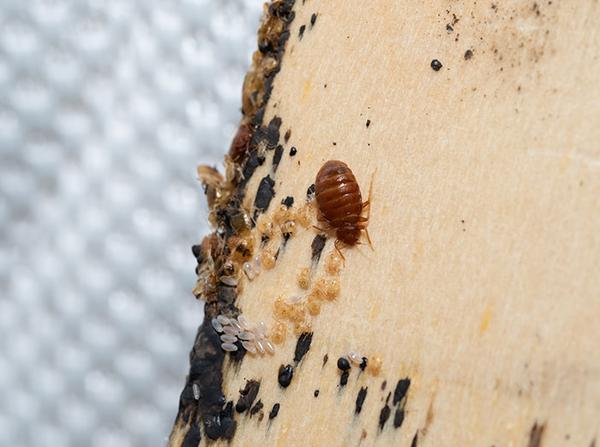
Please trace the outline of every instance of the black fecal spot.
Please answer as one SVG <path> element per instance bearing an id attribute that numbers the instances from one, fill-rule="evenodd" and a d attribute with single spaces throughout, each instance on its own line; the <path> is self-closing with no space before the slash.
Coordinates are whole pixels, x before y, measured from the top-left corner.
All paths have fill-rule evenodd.
<path id="1" fill-rule="evenodd" d="M 398 381 L 397 385 L 394 392 L 393 404 L 395 405 L 398 403 L 405 397 L 408 390 L 410 386 L 411 382 L 409 378 L 405 378 Z"/>
<path id="2" fill-rule="evenodd" d="M 394 427 L 397 428 L 401 427 L 402 424 L 404 420 L 405 413 L 403 408 L 400 407 L 396 409 L 393 422 Z"/>
<path id="3" fill-rule="evenodd" d="M 469 49 L 465 52 L 464 57 L 465 60 L 470 60 L 473 56 L 473 51 L 470 49 Z"/>
<path id="4" fill-rule="evenodd" d="M 256 414 L 263 409 L 264 405 L 260 399 L 259 399 L 255 405 L 251 408 L 250 413 L 250 417 L 254 416 Z"/>
<path id="5" fill-rule="evenodd" d="M 294 358 L 294 362 L 298 365 L 298 364 L 302 359 L 309 349 L 312 341 L 313 333 L 311 332 L 305 332 L 300 335 L 297 342 L 295 350 Z"/>
<path id="6" fill-rule="evenodd" d="M 326 366 L 325 365 L 328 361 L 328 354 L 325 354 L 323 358 L 323 361 L 322 366 Z"/>
<path id="7" fill-rule="evenodd" d="M 314 26 L 317 19 L 317 14 L 315 13 L 314 12 L 311 16 L 311 17 L 310 21 L 311 27 Z"/>
<path id="8" fill-rule="evenodd" d="M 237 424 L 233 417 L 233 403 L 230 401 L 218 414 L 206 416 L 203 420 L 204 430 L 206 434 L 210 439 L 215 440 L 221 438 L 229 440 L 233 438 Z"/>
<path id="9" fill-rule="evenodd" d="M 299 29 L 299 35 L 298 33 L 299 39 L 301 41 L 306 28 L 306 25 L 301 25 Z"/>
<path id="10" fill-rule="evenodd" d="M 269 414 L 269 419 L 271 420 L 277 417 L 280 408 L 280 404 L 279 403 L 275 403 L 272 408 Z"/>
<path id="11" fill-rule="evenodd" d="M 192 424 L 186 435 L 182 444 L 182 447 L 197 447 L 200 442 L 201 438 L 200 430 L 197 424 Z"/>
<path id="12" fill-rule="evenodd" d="M 257 147 L 260 143 L 264 143 L 266 150 L 274 150 L 278 144 L 280 136 L 281 117 L 274 116 L 271 120 L 267 126 L 259 126 L 254 132 L 252 136 L 251 143 L 251 147 Z"/>
<path id="13" fill-rule="evenodd" d="M 264 39 L 258 42 L 258 48 L 260 52 L 264 54 L 273 50 L 271 43 L 268 39 Z"/>
<path id="14" fill-rule="evenodd" d="M 361 388 L 358 393 L 356 400 L 355 407 L 355 414 L 360 414 L 362 407 L 367 396 L 368 387 L 361 387 Z"/>
<path id="15" fill-rule="evenodd" d="M 273 172 L 275 172 L 277 169 L 282 157 L 283 153 L 283 146 L 279 145 L 278 145 L 275 150 L 273 158 L 272 165 Z"/>
<path id="16" fill-rule="evenodd" d="M 383 429 L 390 416 L 391 412 L 391 411 L 390 407 L 386 404 L 382 409 L 379 416 L 379 426 L 380 430 L 384 430 Z"/>
<path id="17" fill-rule="evenodd" d="M 201 245 L 193 245 L 191 248 L 193 256 L 198 260 L 199 257 L 200 259 L 199 263 L 200 261 L 201 263 L 202 256 Z"/>
<path id="18" fill-rule="evenodd" d="M 274 187 L 275 183 L 273 179 L 267 174 L 261 181 L 258 188 L 254 203 L 255 210 L 254 217 L 255 221 L 259 212 L 264 212 L 268 207 L 275 193 Z"/>
<path id="19" fill-rule="evenodd" d="M 281 248 L 285 248 L 285 247 L 287 244 L 292 235 L 291 233 L 283 233 L 282 243 Z"/>
<path id="20" fill-rule="evenodd" d="M 245 187 L 248 181 L 252 176 L 258 167 L 264 164 L 265 158 L 263 155 L 259 155 L 257 151 L 250 152 L 250 154 L 244 166 L 242 173 L 242 179 L 240 183 L 241 188 Z"/>
<path id="21" fill-rule="evenodd" d="M 260 382 L 253 380 L 248 380 L 245 385 L 244 389 L 240 390 L 240 398 L 236 404 L 235 408 L 238 413 L 242 413 L 251 407 L 259 391 L 260 387 Z"/>
<path id="22" fill-rule="evenodd" d="M 320 391 L 317 389 L 316 389 L 313 394 L 316 399 L 319 395 Z"/>
<path id="23" fill-rule="evenodd" d="M 437 59 L 433 59 L 431 62 L 431 67 L 434 71 L 438 71 L 443 67 L 442 63 L 438 60 Z"/>
<path id="24" fill-rule="evenodd" d="M 448 33 L 452 33 L 454 30 L 451 24 L 447 24 L 446 26 L 446 30 Z"/>
<path id="25" fill-rule="evenodd" d="M 309 202 L 313 200 L 315 196 L 316 191 L 316 187 L 315 184 L 311 184 L 307 190 L 307 202 Z"/>
<path id="26" fill-rule="evenodd" d="M 343 371 L 340 377 L 340 387 L 344 387 L 347 384 L 349 376 L 349 371 Z"/>
<path id="27" fill-rule="evenodd" d="M 410 447 L 417 447 L 418 441 L 418 431 L 416 431 L 414 436 L 411 442 L 411 443 Z"/>
<path id="28" fill-rule="evenodd" d="M 311 247 L 312 253 L 311 257 L 313 264 L 317 264 L 319 261 L 327 239 L 324 234 L 319 234 L 312 240 Z"/>
<path id="29" fill-rule="evenodd" d="M 371 120 L 367 119 L 366 122 L 366 128 L 370 128 L 369 127 L 371 123 Z"/>
<path id="30" fill-rule="evenodd" d="M 292 365 L 287 364 L 289 365 L 281 365 L 278 372 L 278 381 L 281 387 L 286 388 L 289 386 L 292 380 L 294 370 L 292 366 Z"/>
<path id="31" fill-rule="evenodd" d="M 290 156 L 292 157 L 296 155 L 297 153 L 297 148 L 295 147 L 291 147 L 289 153 Z"/>
<path id="32" fill-rule="evenodd" d="M 347 358 L 345 357 L 339 357 L 337 361 L 337 366 L 341 371 L 345 371 L 349 370 L 351 366 Z"/>
<path id="33" fill-rule="evenodd" d="M 384 380 L 381 385 L 381 390 L 384 391 L 387 385 L 387 380 Z"/>
<path id="34" fill-rule="evenodd" d="M 368 358 L 366 357 L 362 357 L 362 360 L 359 366 L 362 372 L 363 371 L 365 370 L 368 364 Z"/>
<path id="35" fill-rule="evenodd" d="M 540 447 L 543 437 L 545 429 L 545 424 L 538 424 L 536 420 L 530 431 L 529 438 L 528 447 Z"/>
<path id="36" fill-rule="evenodd" d="M 288 209 L 292 207 L 294 202 L 294 198 L 292 196 L 288 196 L 284 199 L 283 199 L 281 203 L 288 208 Z"/>
<path id="37" fill-rule="evenodd" d="M 284 141 L 286 144 L 289 140 L 291 136 L 291 129 L 289 129 L 285 132 L 284 137 Z"/>

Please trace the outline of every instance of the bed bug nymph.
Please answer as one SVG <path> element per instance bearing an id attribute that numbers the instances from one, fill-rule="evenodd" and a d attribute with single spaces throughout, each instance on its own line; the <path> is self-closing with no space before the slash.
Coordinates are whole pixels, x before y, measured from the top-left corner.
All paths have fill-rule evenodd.
<path id="1" fill-rule="evenodd" d="M 325 223 L 336 232 L 335 247 L 341 255 L 340 245 L 353 246 L 359 244 L 361 232 L 365 231 L 369 245 L 372 245 L 367 229 L 369 217 L 372 182 L 369 192 L 369 199 L 363 203 L 360 188 L 353 173 L 346 163 L 336 160 L 329 160 L 321 168 L 316 177 L 315 186 L 316 198 L 320 215 L 319 220 Z M 366 207 L 367 211 L 366 217 L 361 214 Z"/>

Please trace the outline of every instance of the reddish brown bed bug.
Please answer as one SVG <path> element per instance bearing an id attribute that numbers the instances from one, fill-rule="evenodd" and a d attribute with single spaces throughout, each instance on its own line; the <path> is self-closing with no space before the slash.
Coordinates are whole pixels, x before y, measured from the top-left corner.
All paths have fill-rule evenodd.
<path id="1" fill-rule="evenodd" d="M 365 218 L 362 214 L 365 207 L 370 212 L 370 200 L 372 185 L 372 180 L 369 195 L 369 199 L 363 203 L 360 188 L 352 171 L 345 162 L 337 160 L 328 160 L 321 168 L 316 176 L 315 185 L 316 198 L 320 215 L 319 219 L 336 232 L 335 248 L 340 251 L 340 245 L 353 246 L 359 244 L 361 232 L 365 231 L 370 246 L 372 246 L 367 229 L 369 213 Z"/>
<path id="2" fill-rule="evenodd" d="M 241 124 L 235 136 L 232 141 L 229 151 L 229 155 L 232 161 L 236 163 L 240 163 L 246 157 L 252 135 L 252 127 L 248 124 Z"/>

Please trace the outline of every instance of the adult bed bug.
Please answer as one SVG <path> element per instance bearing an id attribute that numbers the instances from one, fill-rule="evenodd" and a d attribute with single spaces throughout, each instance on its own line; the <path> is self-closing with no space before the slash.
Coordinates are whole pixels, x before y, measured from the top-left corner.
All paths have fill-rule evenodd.
<path id="1" fill-rule="evenodd" d="M 369 193 L 369 199 L 363 203 L 360 188 L 352 171 L 345 162 L 337 160 L 329 160 L 321 168 L 316 176 L 315 187 L 316 199 L 321 216 L 319 220 L 325 222 L 331 229 L 335 230 L 336 236 L 335 248 L 339 250 L 341 245 L 353 246 L 358 244 L 363 229 L 371 246 L 371 242 L 367 229 L 369 214 L 365 217 L 361 214 L 366 207 L 370 211 L 370 199 L 372 184 Z"/>

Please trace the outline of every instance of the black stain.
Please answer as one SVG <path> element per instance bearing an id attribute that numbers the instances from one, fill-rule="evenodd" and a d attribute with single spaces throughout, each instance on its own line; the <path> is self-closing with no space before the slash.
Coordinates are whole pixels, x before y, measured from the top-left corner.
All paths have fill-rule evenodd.
<path id="1" fill-rule="evenodd" d="M 405 413 L 403 408 L 401 407 L 400 407 L 396 409 L 393 422 L 394 427 L 397 428 L 401 427 L 402 424 L 404 420 Z"/>
<path id="2" fill-rule="evenodd" d="M 312 184 L 308 187 L 307 192 L 307 199 L 306 197 L 307 202 L 308 202 L 312 201 L 315 197 L 316 192 L 316 188 L 315 184 Z"/>
<path id="3" fill-rule="evenodd" d="M 369 119 L 367 119 L 366 122 L 366 128 L 370 128 L 369 127 L 371 123 L 371 120 Z"/>
<path id="4" fill-rule="evenodd" d="M 400 380 L 399 380 L 397 384 L 394 392 L 393 403 L 395 405 L 397 404 L 405 397 L 408 390 L 411 382 L 409 378 L 405 378 Z"/>
<path id="5" fill-rule="evenodd" d="M 320 391 L 317 389 L 316 389 L 313 394 L 316 399 L 319 395 Z"/>
<path id="6" fill-rule="evenodd" d="M 311 27 L 313 27 L 314 26 L 317 19 L 317 15 L 318 14 L 314 13 L 311 15 L 310 24 L 311 22 Z"/>
<path id="7" fill-rule="evenodd" d="M 291 157 L 295 156 L 297 152 L 297 148 L 293 146 L 290 149 L 289 154 Z"/>
<path id="8" fill-rule="evenodd" d="M 325 234 L 318 234 L 313 240 L 311 244 L 311 250 L 312 252 L 311 257 L 313 264 L 318 264 L 327 239 Z"/>
<path id="9" fill-rule="evenodd" d="M 299 29 L 299 35 L 298 33 L 299 39 L 301 41 L 306 28 L 306 25 L 301 25 Z"/>
<path id="10" fill-rule="evenodd" d="M 279 403 L 275 403 L 272 408 L 269 414 L 269 419 L 271 420 L 278 416 L 280 405 Z"/>
<path id="11" fill-rule="evenodd" d="M 182 444 L 182 447 L 197 447 L 201 439 L 200 430 L 197 424 L 192 424 L 186 435 Z"/>
<path id="12" fill-rule="evenodd" d="M 443 67 L 442 63 L 438 60 L 437 59 L 433 59 L 430 64 L 432 69 L 437 72 L 438 71 Z"/>
<path id="13" fill-rule="evenodd" d="M 411 442 L 411 446 L 409 447 L 417 447 L 418 441 L 418 430 L 417 430 Z"/>
<path id="14" fill-rule="evenodd" d="M 275 183 L 273 179 L 268 175 L 261 180 L 259 185 L 254 203 L 255 211 L 255 221 L 259 212 L 264 212 L 268 207 L 275 193 L 274 187 Z"/>
<path id="15" fill-rule="evenodd" d="M 288 209 L 292 207 L 294 203 L 294 199 L 292 196 L 288 196 L 284 199 L 283 199 L 281 203 L 288 208 Z"/>
<path id="16" fill-rule="evenodd" d="M 347 384 L 349 376 L 349 371 L 343 371 L 340 377 L 340 387 L 344 387 Z"/>
<path id="17" fill-rule="evenodd" d="M 254 416 L 256 414 L 263 409 L 264 405 L 260 399 L 259 399 L 253 407 L 251 408 L 250 413 L 250 417 Z"/>
<path id="18" fill-rule="evenodd" d="M 286 388 L 289 386 L 292 380 L 294 370 L 292 365 L 281 365 L 278 372 L 278 382 L 282 388 Z"/>
<path id="19" fill-rule="evenodd" d="M 277 169 L 282 157 L 283 153 L 283 146 L 279 145 L 276 146 L 274 154 L 272 164 L 272 169 L 275 173 Z"/>
<path id="20" fill-rule="evenodd" d="M 240 390 L 240 398 L 236 404 L 235 408 L 238 413 L 242 413 L 252 406 L 253 403 L 258 394 L 260 387 L 260 382 L 253 380 L 248 380 L 245 385 L 244 389 Z"/>
<path id="21" fill-rule="evenodd" d="M 530 431 L 529 438 L 528 447 L 540 447 L 542 442 L 543 437 L 546 426 L 545 423 L 539 425 L 536 420 Z"/>
<path id="22" fill-rule="evenodd" d="M 390 416 L 391 412 L 390 406 L 386 404 L 382 409 L 379 416 L 379 426 L 380 430 L 384 430 L 383 429 Z"/>
<path id="23" fill-rule="evenodd" d="M 313 334 L 312 332 L 305 332 L 300 335 L 297 342 L 294 355 L 294 361 L 298 366 L 298 364 L 309 350 L 311 345 Z"/>
<path id="24" fill-rule="evenodd" d="M 368 387 L 361 387 L 361 388 L 358 393 L 355 404 L 355 414 L 360 414 L 362 407 L 367 396 Z"/>

